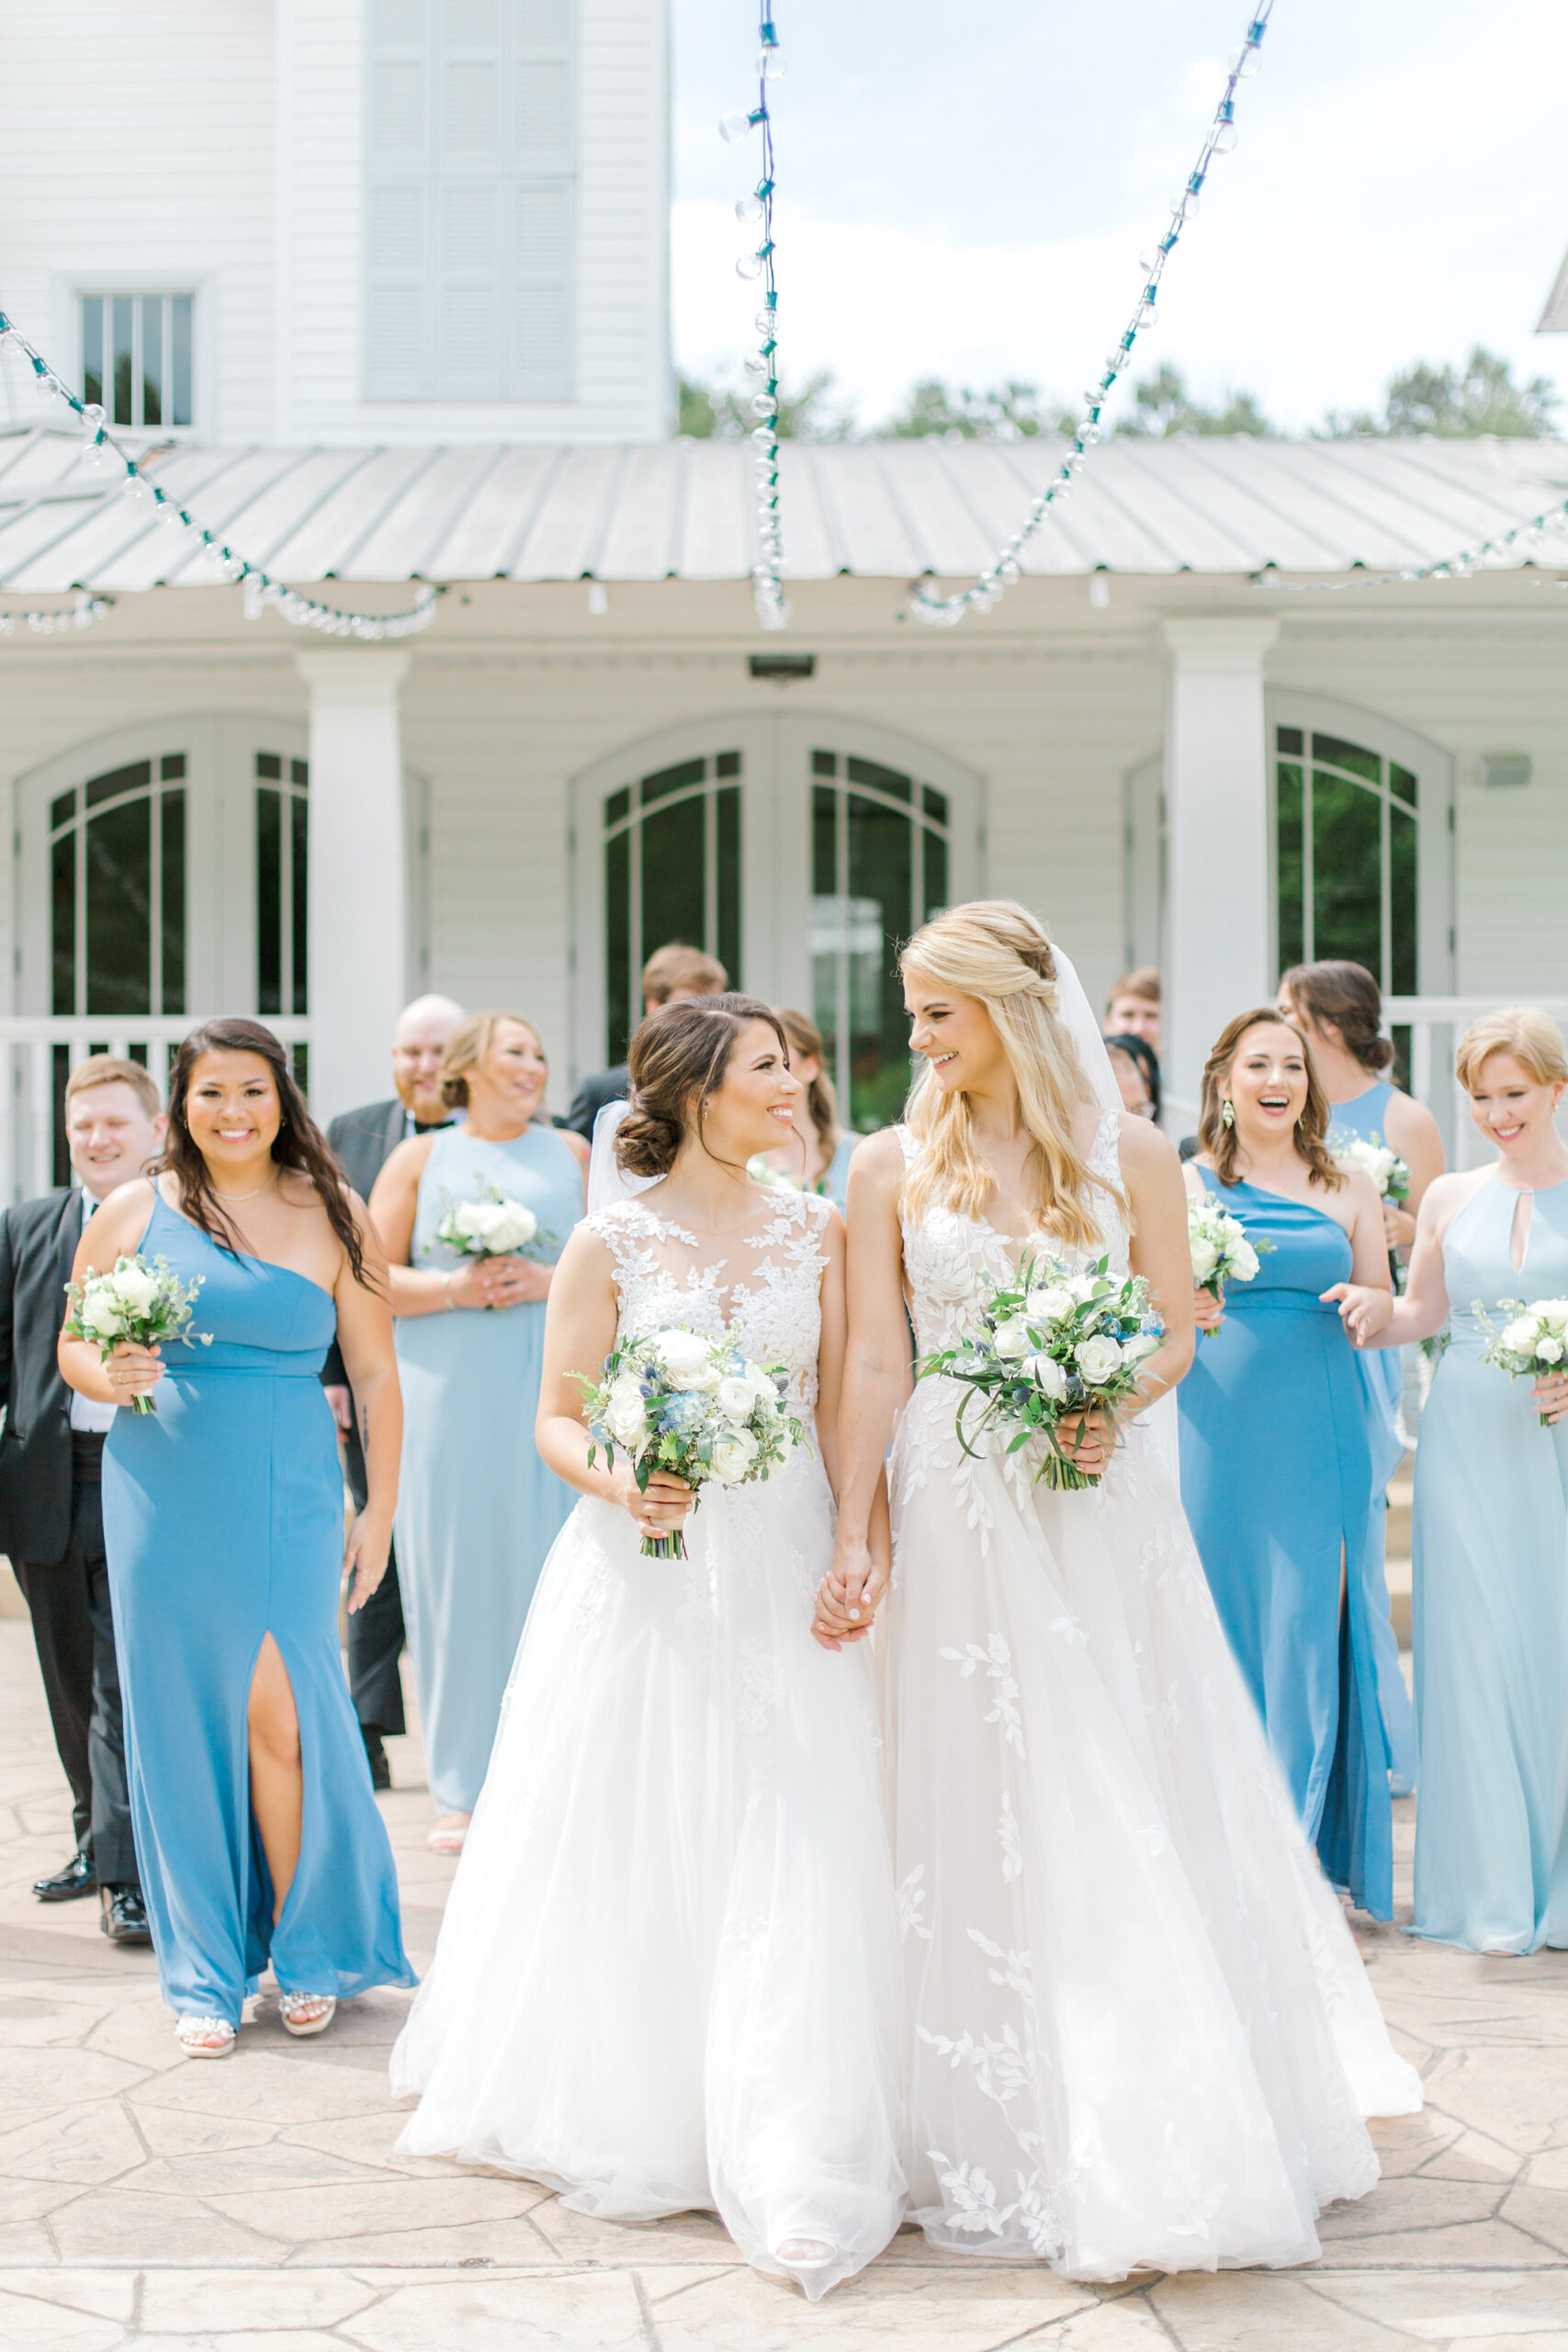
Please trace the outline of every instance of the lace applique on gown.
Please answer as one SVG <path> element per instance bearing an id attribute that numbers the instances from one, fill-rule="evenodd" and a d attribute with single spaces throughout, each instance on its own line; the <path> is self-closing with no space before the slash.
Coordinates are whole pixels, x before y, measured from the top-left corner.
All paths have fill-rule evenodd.
<path id="1" fill-rule="evenodd" d="M 801 1448 L 772 1480 L 728 1491 L 710 1487 L 686 1525 L 686 1561 L 647 1561 L 624 1510 L 581 1498 L 548 1558 L 518 1655 L 490 1771 L 449 1900 L 434 1965 L 393 2055 L 394 2087 L 423 2094 L 400 2145 L 499 2166 L 553 2186 L 575 2211 L 628 2222 L 698 2207 L 716 2210 L 750 2261 L 818 2295 L 875 2255 L 897 2228 L 906 2203 L 898 2154 L 897 1942 L 872 1672 L 864 1646 L 829 1654 L 809 1637 L 813 1596 L 831 1557 L 833 1509 L 819 1458 Z M 623 1332 L 681 1326 L 732 1339 L 756 1361 L 785 1363 L 797 1403 L 815 1402 L 826 1201 L 769 1191 L 750 1228 L 705 1263 L 696 1238 L 657 1215 L 657 1193 L 617 1204 L 587 1220 L 613 1255 Z"/>
<path id="2" fill-rule="evenodd" d="M 904 1729 L 895 1755 L 896 1853 L 911 2073 L 906 2165 L 918 2219 L 939 2247 L 1048 2261 L 1076 2278 L 1116 2279 L 1140 2265 L 1165 2269 L 1308 2261 L 1319 2252 L 1314 2216 L 1331 2199 L 1365 2194 L 1380 2172 L 1362 2117 L 1416 2110 L 1420 2086 L 1392 2048 L 1342 1912 L 1303 1841 L 1217 1621 L 1158 1435 L 1134 1420 L 1098 1490 L 1055 1496 L 997 1456 L 971 1462 L 954 1437 L 956 1383 L 919 1381 L 889 1458 L 897 1576 L 887 1612 L 889 1720 Z M 987 1286 L 1014 1268 L 1005 1238 L 986 1222 L 936 1208 L 903 1227 L 905 1261 L 919 1352 L 943 1349 L 973 1327 Z M 1105 1204 L 1100 1245 L 1056 1252 L 1076 1266 L 1104 1250 L 1124 1271 L 1127 1237 L 1115 1205 L 1117 1116 L 1101 1122 L 1090 1163 Z"/>

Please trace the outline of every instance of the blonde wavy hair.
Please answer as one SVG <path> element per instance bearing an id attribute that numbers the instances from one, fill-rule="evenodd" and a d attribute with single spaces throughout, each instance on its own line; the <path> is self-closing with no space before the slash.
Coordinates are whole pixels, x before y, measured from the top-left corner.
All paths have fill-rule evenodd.
<path id="1" fill-rule="evenodd" d="M 986 899 L 959 906 L 925 923 L 904 946 L 898 961 L 902 975 L 917 972 L 947 990 L 979 1000 L 990 1016 L 1018 1087 L 1023 1119 L 1033 1144 L 1027 1166 L 1035 1186 L 1038 1222 L 1066 1242 L 1092 1245 L 1101 1238 L 1093 1196 L 1099 1188 L 1077 1141 L 1077 1114 L 1096 1102 L 1057 1015 L 1055 968 L 1050 940 L 1037 919 L 1017 901 Z M 970 1106 L 964 1092 L 943 1093 L 927 1066 L 916 1081 L 906 1110 L 906 1122 L 921 1151 L 904 1179 L 903 1205 L 912 1218 L 934 1204 L 974 1217 L 981 1215 L 994 1180 L 976 1151 Z"/>
<path id="2" fill-rule="evenodd" d="M 1518 1061 L 1536 1083 L 1546 1086 L 1568 1079 L 1568 1067 L 1562 1033 L 1551 1016 L 1537 1007 L 1506 1008 L 1483 1016 L 1471 1026 L 1461 1039 L 1456 1056 L 1456 1075 L 1467 1092 L 1474 1091 L 1485 1061 L 1495 1053 L 1506 1053 Z"/>

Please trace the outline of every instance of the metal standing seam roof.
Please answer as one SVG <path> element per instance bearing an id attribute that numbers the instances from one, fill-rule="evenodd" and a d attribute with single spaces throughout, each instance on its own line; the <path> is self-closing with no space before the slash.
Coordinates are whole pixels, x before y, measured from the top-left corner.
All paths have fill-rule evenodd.
<path id="1" fill-rule="evenodd" d="M 751 454 L 748 444 L 681 440 L 649 446 L 220 448 L 183 443 L 147 452 L 144 469 L 176 501 L 243 556 L 285 582 L 724 581 L 746 578 L 756 557 Z M 1568 499 L 1568 443 L 1548 440 L 1292 442 L 1184 435 L 1163 441 L 1116 436 L 1094 451 L 1078 482 L 1029 548 L 1022 568 L 1034 575 L 1080 574 L 1100 568 L 1130 574 L 1339 573 L 1437 561 Z M 791 578 L 965 576 L 991 558 L 1061 463 L 1056 440 L 956 444 L 935 438 L 847 444 L 785 443 L 782 455 L 786 571 Z M 127 504 L 113 480 L 85 468 L 76 434 L 20 427 L 0 435 L 0 595 L 214 584 L 215 569 L 144 508 Z"/>

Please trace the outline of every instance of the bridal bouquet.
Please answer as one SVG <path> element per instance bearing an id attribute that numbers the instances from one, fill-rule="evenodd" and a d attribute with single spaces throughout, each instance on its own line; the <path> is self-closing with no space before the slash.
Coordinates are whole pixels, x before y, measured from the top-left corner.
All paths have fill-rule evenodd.
<path id="1" fill-rule="evenodd" d="M 494 1256 L 519 1255 L 542 1263 L 553 1262 L 556 1252 L 555 1237 L 540 1226 L 534 1213 L 521 1203 L 506 1195 L 492 1181 L 478 1197 L 453 1204 L 446 1193 L 446 1211 L 424 1251 L 429 1255 L 438 1241 L 459 1254 L 481 1260 Z"/>
<path id="2" fill-rule="evenodd" d="M 618 1338 L 597 1384 L 578 1374 L 591 1440 L 588 1460 L 591 1468 L 601 1446 L 611 1468 L 618 1447 L 629 1459 L 643 1494 L 655 1472 L 668 1472 L 700 1491 L 709 1480 L 728 1488 L 767 1477 L 784 1462 L 791 1447 L 805 1442 L 805 1429 L 786 1409 L 787 1373 L 783 1365 L 759 1366 L 726 1340 L 712 1340 L 679 1326 L 653 1333 Z M 663 1559 L 686 1556 L 682 1532 L 642 1538 L 641 1555 Z"/>
<path id="3" fill-rule="evenodd" d="M 161 1254 L 150 1263 L 139 1255 L 119 1257 L 111 1272 L 89 1273 L 84 1282 L 66 1284 L 70 1309 L 62 1329 L 67 1336 L 96 1345 L 105 1363 L 121 1340 L 148 1348 L 174 1340 L 210 1346 L 212 1334 L 186 1332 L 203 1277 L 182 1283 Z M 141 1416 L 156 1410 L 151 1394 L 137 1394 L 130 1401 L 130 1411 Z"/>
<path id="4" fill-rule="evenodd" d="M 1473 1303 L 1472 1312 L 1490 1337 L 1482 1360 L 1507 1373 L 1512 1379 L 1534 1379 L 1561 1372 L 1568 1354 L 1568 1298 L 1539 1300 L 1528 1306 L 1517 1300 L 1502 1299 L 1497 1305 L 1513 1318 L 1499 1333 L 1490 1321 L 1480 1300 Z M 1545 1413 L 1537 1416 L 1542 1428 L 1552 1426 Z"/>
<path id="5" fill-rule="evenodd" d="M 1206 1192 L 1201 1196 L 1189 1195 L 1188 1227 L 1194 1285 L 1210 1293 L 1222 1306 L 1225 1281 L 1250 1283 L 1258 1272 L 1259 1250 L 1272 1247 L 1266 1242 L 1251 1243 L 1240 1221 L 1228 1212 L 1214 1194 Z M 1213 1330 L 1204 1329 L 1204 1338 L 1215 1336 Z"/>
<path id="6" fill-rule="evenodd" d="M 1329 1146 L 1334 1157 L 1369 1173 L 1380 1195 L 1400 1205 L 1407 1197 L 1411 1175 L 1407 1162 L 1383 1142 L 1375 1130 L 1369 1138 L 1329 1136 Z"/>
<path id="7" fill-rule="evenodd" d="M 932 1356 L 919 1366 L 920 1376 L 944 1375 L 963 1384 L 954 1428 L 965 1453 L 978 1454 L 966 1433 L 966 1419 L 977 1397 L 982 1402 L 972 1433 L 981 1438 L 993 1431 L 1006 1437 L 1005 1455 L 1011 1456 L 1037 1437 L 1047 1441 L 1036 1478 L 1055 1491 L 1076 1491 L 1099 1485 L 1100 1476 L 1081 1470 L 1055 1434 L 1062 1417 L 1099 1408 L 1110 1414 L 1137 1389 L 1139 1369 L 1160 1344 L 1160 1327 L 1151 1319 L 1148 1286 L 1141 1277 L 1111 1275 L 1104 1255 L 1077 1275 L 1056 1261 L 1026 1259 L 1013 1281 L 994 1287 L 976 1332 L 959 1346 Z"/>

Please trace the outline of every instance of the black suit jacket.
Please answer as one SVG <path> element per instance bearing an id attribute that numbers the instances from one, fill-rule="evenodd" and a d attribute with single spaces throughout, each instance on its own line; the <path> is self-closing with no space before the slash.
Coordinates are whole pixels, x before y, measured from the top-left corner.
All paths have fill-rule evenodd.
<path id="1" fill-rule="evenodd" d="M 383 1165 L 405 1136 L 406 1109 L 399 1098 L 361 1107 L 333 1119 L 326 1131 L 326 1140 L 353 1189 L 367 1202 Z M 325 1385 L 347 1386 L 347 1376 L 335 1334 L 330 1344 L 321 1377 Z M 357 1436 L 351 1431 L 351 1452 L 357 1447 Z"/>
<path id="2" fill-rule="evenodd" d="M 608 1103 L 626 1098 L 629 1089 L 628 1066 L 623 1065 L 585 1080 L 560 1125 L 592 1144 L 594 1122 L 599 1111 Z"/>
<path id="3" fill-rule="evenodd" d="M 72 1186 L 0 1212 L 0 1395 L 6 1406 L 6 1426 L 0 1441 L 0 1547 L 8 1556 L 43 1566 L 59 1563 L 70 1543 L 73 1503 L 72 1437 L 69 1419 L 71 1393 L 57 1366 L 57 1343 L 66 1305 L 64 1292 L 83 1230 L 82 1192 Z"/>

